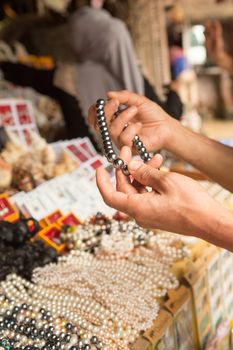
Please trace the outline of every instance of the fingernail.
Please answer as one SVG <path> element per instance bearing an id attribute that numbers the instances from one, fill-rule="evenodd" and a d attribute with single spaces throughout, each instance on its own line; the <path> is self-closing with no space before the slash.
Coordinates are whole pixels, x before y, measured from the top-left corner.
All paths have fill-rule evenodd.
<path id="1" fill-rule="evenodd" d="M 136 171 L 143 163 L 144 162 L 140 161 L 133 160 L 129 162 L 128 167 L 131 171 L 133 171 L 131 170 Z"/>

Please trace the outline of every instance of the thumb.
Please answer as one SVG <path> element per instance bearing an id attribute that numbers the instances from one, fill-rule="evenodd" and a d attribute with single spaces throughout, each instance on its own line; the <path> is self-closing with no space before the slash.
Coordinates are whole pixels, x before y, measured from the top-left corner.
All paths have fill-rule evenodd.
<path id="1" fill-rule="evenodd" d="M 142 185 L 146 186 L 151 187 L 157 191 L 162 193 L 165 189 L 164 183 L 164 179 L 165 175 L 163 173 L 149 165 L 145 164 L 140 161 L 137 161 L 133 160 L 128 164 L 128 168 L 130 173 L 134 179 Z"/>

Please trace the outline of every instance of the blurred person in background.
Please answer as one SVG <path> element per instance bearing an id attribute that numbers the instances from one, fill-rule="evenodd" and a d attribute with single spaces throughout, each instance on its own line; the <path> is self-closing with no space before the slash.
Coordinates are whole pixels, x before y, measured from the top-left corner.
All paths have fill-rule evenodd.
<path id="1" fill-rule="evenodd" d="M 197 77 L 194 71 L 188 62 L 187 57 L 185 54 L 183 47 L 182 31 L 182 27 L 177 25 L 172 25 L 168 30 L 168 37 L 170 60 L 172 77 L 173 85 L 181 98 L 182 101 L 186 106 L 189 109 L 197 106 L 198 102 L 198 98 Z"/>
<path id="2" fill-rule="evenodd" d="M 91 102 L 101 96 L 105 96 L 108 90 L 117 90 L 126 89 L 130 91 L 145 95 L 155 101 L 171 114 L 175 118 L 180 119 L 182 112 L 182 104 L 176 92 L 169 90 L 167 96 L 167 100 L 164 102 L 159 99 L 153 88 L 142 74 L 129 30 L 124 22 L 120 19 L 112 16 L 105 8 L 113 10 L 113 2 L 102 0 L 72 0 L 67 10 L 72 13 L 68 20 L 70 31 L 70 42 L 73 50 L 76 52 L 77 60 L 79 64 L 79 72 L 77 72 L 77 86 L 83 86 L 79 91 L 83 105 L 84 110 L 86 113 Z"/>

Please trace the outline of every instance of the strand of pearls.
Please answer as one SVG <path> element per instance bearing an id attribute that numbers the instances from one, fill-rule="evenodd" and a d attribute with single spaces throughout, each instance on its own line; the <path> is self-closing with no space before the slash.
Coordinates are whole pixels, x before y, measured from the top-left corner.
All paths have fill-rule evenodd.
<path id="1" fill-rule="evenodd" d="M 103 251 L 107 253 L 106 249 L 108 249 L 106 243 L 111 251 L 111 253 L 115 256 L 124 256 L 124 252 L 129 251 L 139 246 L 147 244 L 152 236 L 154 236 L 154 232 L 150 230 L 144 229 L 137 225 L 135 221 L 118 221 L 110 218 L 106 218 L 102 220 L 92 223 L 92 219 L 85 222 L 82 226 L 78 226 L 76 230 L 69 231 L 61 234 L 61 238 L 69 250 L 93 251 L 96 247 L 101 246 Z M 105 237 L 109 235 L 109 238 Z"/>
<path id="2" fill-rule="evenodd" d="M 47 350 L 102 350 L 107 347 L 94 335 L 89 332 L 84 332 L 82 328 L 67 321 L 67 313 L 61 316 L 59 312 L 47 302 L 45 303 L 32 297 L 28 291 L 32 284 L 15 275 L 9 275 L 6 281 L 1 283 L 0 300 L 0 346 L 2 341 L 6 346 L 6 350 L 9 343 L 10 348 L 21 350 L 34 350 L 38 349 Z M 43 306 L 49 305 L 50 312 Z"/>
<path id="3" fill-rule="evenodd" d="M 78 334 L 81 338 L 78 349 L 87 350 L 92 348 L 87 346 L 92 342 L 93 334 L 95 329 L 102 337 L 102 339 L 95 336 L 98 341 L 97 347 L 93 347 L 93 349 L 97 348 L 99 350 L 116 349 L 105 335 L 105 326 L 104 321 L 102 328 L 97 326 L 95 327 L 90 327 L 88 323 L 79 315 L 78 311 L 81 305 L 87 314 L 91 311 L 88 309 L 89 301 L 82 300 L 80 304 L 76 299 L 62 293 L 62 291 L 51 290 L 49 291 L 25 280 L 15 275 L 9 275 L 6 281 L 2 282 L 1 285 L 2 295 L 5 295 L 11 302 L 11 307 L 16 304 L 23 304 L 27 303 L 33 310 L 35 307 L 34 317 L 38 320 L 38 310 L 45 309 L 49 310 L 49 316 L 50 326 L 54 325 L 55 333 L 64 332 L 64 325 L 68 322 L 63 320 L 68 320 L 74 324 L 78 330 Z M 72 337 L 65 348 L 67 350 L 76 343 L 78 337 Z M 39 322 L 38 326 L 42 328 L 43 322 Z M 97 313 L 98 310 L 94 309 L 92 313 Z M 29 312 L 25 315 L 29 317 Z M 102 340 L 106 339 L 106 344 Z M 19 321 L 23 321 L 22 317 Z M 24 343 L 27 341 L 24 338 Z M 108 345 L 111 347 L 106 347 Z"/>
<path id="4" fill-rule="evenodd" d="M 136 333 L 149 328 L 156 317 L 159 309 L 159 305 L 156 299 L 165 295 L 168 289 L 175 288 L 178 286 L 178 282 L 174 276 L 169 273 L 167 266 L 150 256 L 146 256 L 145 250 L 141 256 L 140 253 L 130 253 L 126 259 L 115 260 L 102 257 L 101 259 L 87 253 L 77 251 L 73 251 L 69 256 L 61 258 L 58 265 L 51 265 L 35 271 L 34 278 L 35 283 L 42 285 L 47 288 L 62 289 L 66 289 L 69 293 L 77 295 L 82 298 L 86 296 L 104 307 L 114 313 L 117 318 L 122 321 L 126 329 L 131 329 L 136 330 Z M 129 337 L 129 332 L 126 336 Z"/>
<path id="5" fill-rule="evenodd" d="M 96 103 L 96 116 L 102 140 L 105 155 L 108 161 L 113 164 L 114 168 L 121 169 L 126 176 L 130 176 L 127 165 L 126 166 L 121 158 L 118 158 L 113 148 L 113 146 L 108 128 L 104 109 L 105 105 L 105 100 L 99 98 Z M 146 148 L 143 143 L 140 139 L 136 134 L 133 140 L 133 144 L 139 154 L 141 158 L 144 162 L 151 160 L 150 154 L 147 152 Z M 118 115 L 121 112 L 117 112 Z"/>

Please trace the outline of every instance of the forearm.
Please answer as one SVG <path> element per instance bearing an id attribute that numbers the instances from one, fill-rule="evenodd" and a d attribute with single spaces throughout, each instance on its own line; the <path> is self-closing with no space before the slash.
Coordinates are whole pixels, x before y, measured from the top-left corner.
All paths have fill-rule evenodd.
<path id="1" fill-rule="evenodd" d="M 219 207 L 218 212 L 211 212 L 207 214 L 203 214 L 202 220 L 200 220 L 200 215 L 198 219 L 202 226 L 198 234 L 199 238 L 201 238 L 213 244 L 226 249 L 233 252 L 233 213 L 223 207 Z"/>
<path id="2" fill-rule="evenodd" d="M 175 121 L 171 119 L 171 134 L 172 136 L 167 143 L 167 149 L 178 157 L 188 162 L 212 179 L 224 187 L 233 192 L 233 178 L 232 174 L 233 170 L 233 148 L 220 144 L 220 143 L 198 134 L 194 133 Z"/>

